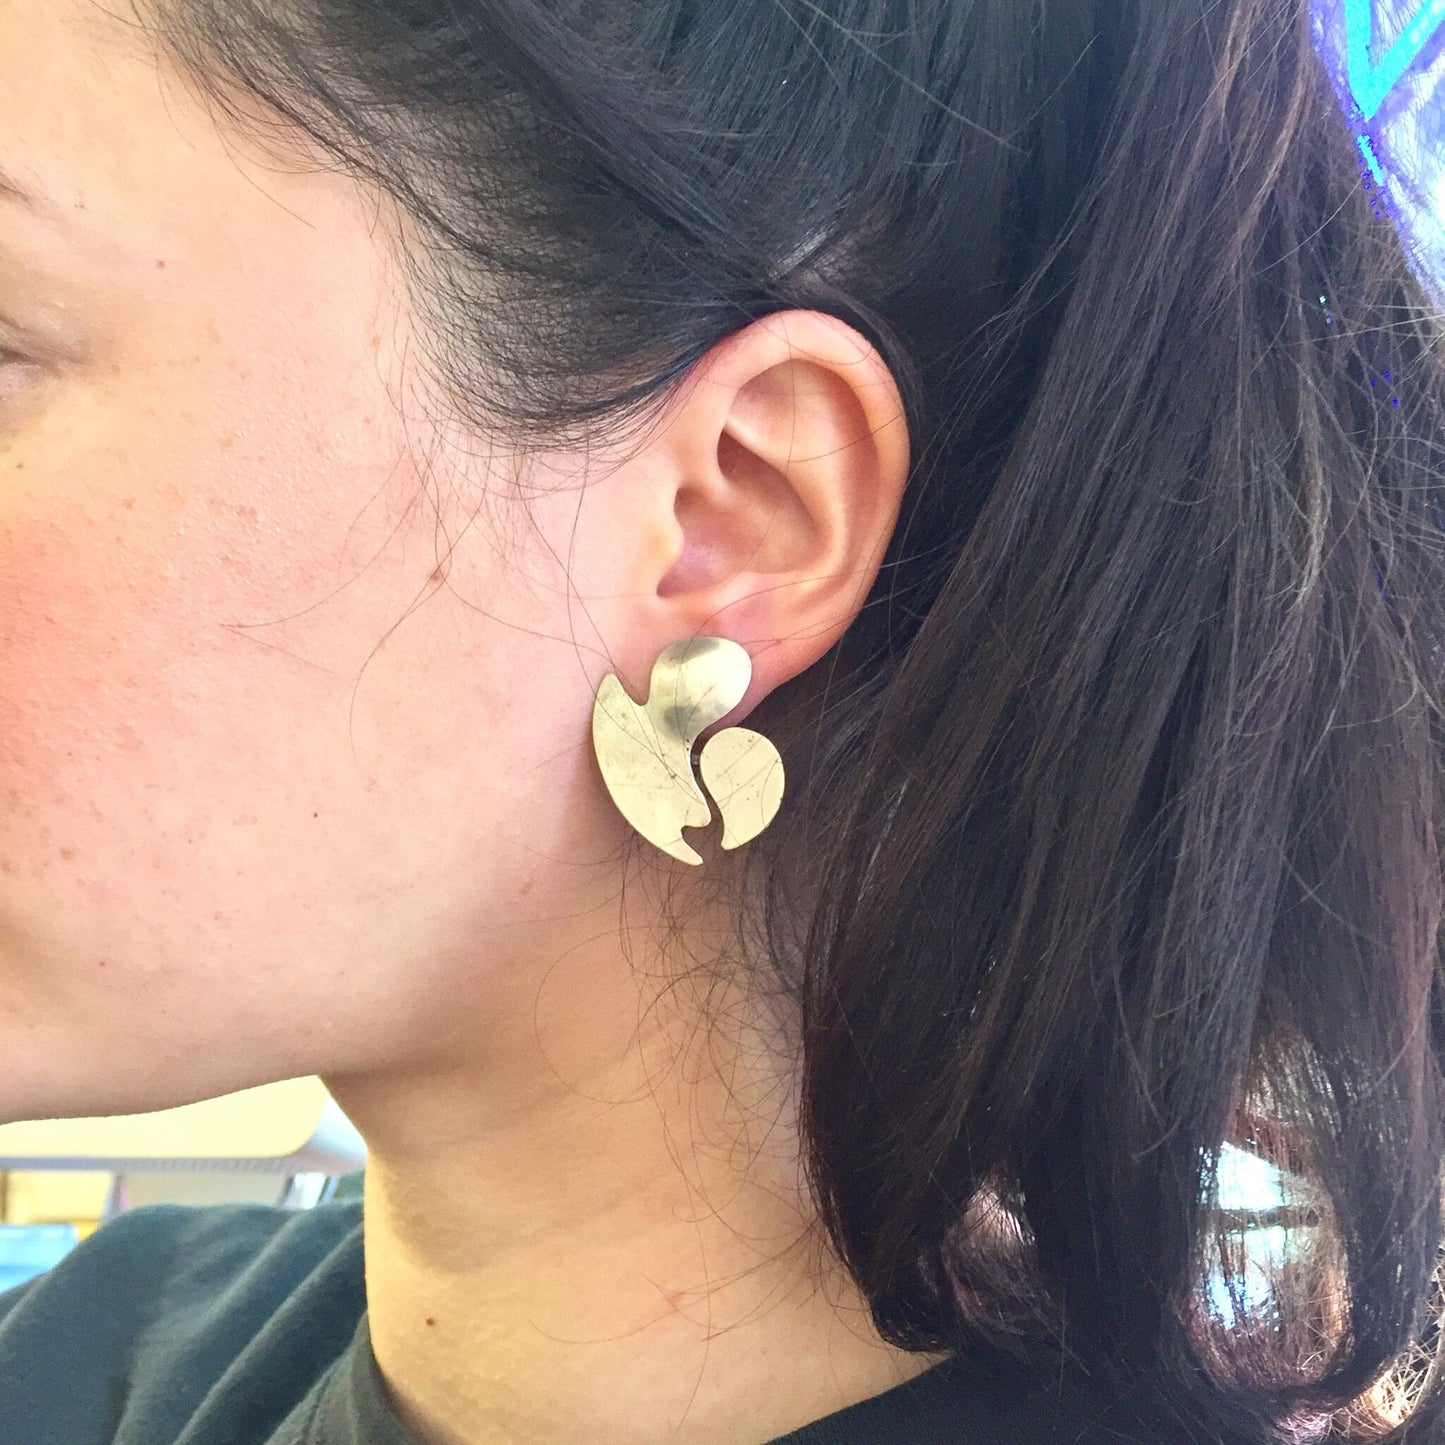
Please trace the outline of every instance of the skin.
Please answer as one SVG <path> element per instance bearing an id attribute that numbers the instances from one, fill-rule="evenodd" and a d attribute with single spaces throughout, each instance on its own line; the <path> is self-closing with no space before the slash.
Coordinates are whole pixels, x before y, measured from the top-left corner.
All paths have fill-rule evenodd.
<path id="1" fill-rule="evenodd" d="M 213 119 L 135 28 L 85 0 L 0 0 L 0 167 L 45 202 L 0 197 L 0 1119 L 59 1117 L 163 1108 L 272 1080 L 320 1073 L 367 1139 L 367 1295 L 375 1353 L 395 1408 L 422 1440 L 441 1442 L 762 1442 L 900 1383 L 936 1361 L 883 1346 L 845 1272 L 820 1242 L 798 1162 L 788 1032 L 728 960 L 729 914 L 717 900 L 734 858 L 695 832 L 703 869 L 634 854 L 589 750 L 591 701 L 609 669 L 641 698 L 653 658 L 668 642 L 700 632 L 734 638 L 754 655 L 753 686 L 726 726 L 823 655 L 858 611 L 894 526 L 909 453 L 896 386 L 863 338 L 829 318 L 795 312 L 746 328 L 710 354 L 640 445 L 531 457 L 451 415 L 429 370 L 395 257 L 407 227 L 378 196 L 321 167 L 288 167 Z M 686 918 L 680 949 L 658 912 L 664 883 Z"/>

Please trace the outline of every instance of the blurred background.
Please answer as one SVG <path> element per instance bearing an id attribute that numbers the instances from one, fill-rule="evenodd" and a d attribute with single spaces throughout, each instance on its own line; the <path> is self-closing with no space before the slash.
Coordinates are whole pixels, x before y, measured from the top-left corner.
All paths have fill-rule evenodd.
<path id="1" fill-rule="evenodd" d="M 126 1210 L 153 1203 L 203 1204 L 247 1202 L 298 1209 L 360 1194 L 366 1146 L 318 1078 L 305 1078 L 264 1086 L 185 1107 L 143 1115 L 17 1123 L 0 1126 L 0 1291 L 43 1273 L 100 1224 Z"/>
<path id="2" fill-rule="evenodd" d="M 1362 185 L 1375 201 L 1376 214 L 1396 227 L 1438 304 L 1445 307 L 1445 0 L 1313 0 L 1312 18 L 1315 40 L 1357 140 Z"/>

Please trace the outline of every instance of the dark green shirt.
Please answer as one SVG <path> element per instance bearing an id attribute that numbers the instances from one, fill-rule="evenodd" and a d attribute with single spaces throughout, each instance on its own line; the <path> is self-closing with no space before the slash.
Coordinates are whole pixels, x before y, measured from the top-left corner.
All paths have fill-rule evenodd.
<path id="1" fill-rule="evenodd" d="M 249 1205 L 139 1208 L 104 1226 L 47 1274 L 0 1296 L 0 1441 L 5 1445 L 418 1445 L 386 1404 L 370 1344 L 365 1311 L 361 1203 L 350 1201 L 299 1211 Z M 950 1360 L 907 1383 L 785 1436 L 786 1445 L 1095 1445 L 1122 1439 L 1100 1425 L 1100 1409 L 1080 1396 L 1038 1392 L 1006 1365 Z"/>

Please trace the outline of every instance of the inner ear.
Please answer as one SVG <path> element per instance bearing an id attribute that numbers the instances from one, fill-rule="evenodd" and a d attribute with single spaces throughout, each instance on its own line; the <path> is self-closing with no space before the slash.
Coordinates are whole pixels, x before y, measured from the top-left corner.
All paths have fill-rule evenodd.
<path id="1" fill-rule="evenodd" d="M 706 590 L 746 571 L 766 574 L 784 570 L 795 561 L 799 544 L 815 523 L 789 476 L 726 427 L 717 438 L 715 475 L 709 480 L 685 484 L 677 490 L 674 512 L 682 542 L 680 554 L 658 586 L 658 596 L 667 597 Z"/>
<path id="2" fill-rule="evenodd" d="M 721 433 L 717 446 L 717 465 L 719 476 L 731 487 L 752 492 L 764 500 L 770 493 L 777 494 L 779 506 L 784 503 L 783 493 L 791 490 L 786 477 L 777 467 L 739 439 L 730 426 Z"/>

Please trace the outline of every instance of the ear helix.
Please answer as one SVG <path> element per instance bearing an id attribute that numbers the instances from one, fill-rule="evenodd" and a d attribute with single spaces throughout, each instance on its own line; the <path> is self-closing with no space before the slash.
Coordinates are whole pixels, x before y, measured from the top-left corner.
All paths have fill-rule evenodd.
<path id="1" fill-rule="evenodd" d="M 606 676 L 599 687 L 591 720 L 594 748 L 605 785 L 617 808 L 638 833 L 670 856 L 690 864 L 702 864 L 702 858 L 682 837 L 683 828 L 708 826 L 713 814 L 693 772 L 692 750 L 698 736 L 734 708 L 745 695 L 753 671 L 745 648 L 725 638 L 698 637 L 669 644 L 654 663 L 646 702 L 635 703 L 614 673 Z M 752 840 L 771 823 L 783 799 L 784 774 L 781 756 L 767 737 L 737 726 L 714 734 L 702 749 L 697 765 L 724 821 L 723 849 L 734 849 Z"/>

